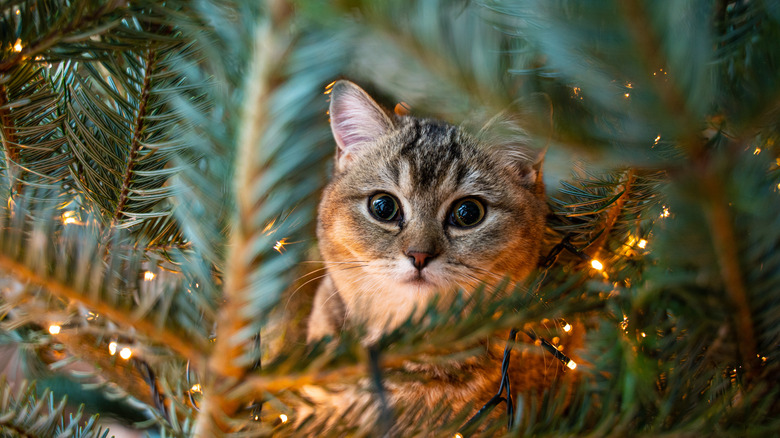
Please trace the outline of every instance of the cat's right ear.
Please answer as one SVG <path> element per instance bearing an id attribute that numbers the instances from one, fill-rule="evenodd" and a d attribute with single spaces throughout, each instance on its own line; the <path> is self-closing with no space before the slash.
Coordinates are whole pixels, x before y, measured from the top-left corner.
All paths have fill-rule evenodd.
<path id="1" fill-rule="evenodd" d="M 329 110 L 331 130 L 338 147 L 336 157 L 336 171 L 343 171 L 356 156 L 361 153 L 363 148 L 391 130 L 393 123 L 383 109 L 362 89 L 350 81 L 340 80 L 333 84 L 330 90 L 330 105 Z"/>

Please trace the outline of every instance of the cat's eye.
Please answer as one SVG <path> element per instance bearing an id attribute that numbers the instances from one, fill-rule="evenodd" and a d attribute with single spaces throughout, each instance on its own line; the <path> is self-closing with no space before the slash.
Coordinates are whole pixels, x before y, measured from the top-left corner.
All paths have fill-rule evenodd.
<path id="1" fill-rule="evenodd" d="M 379 193 L 370 197 L 369 200 L 368 207 L 371 214 L 377 219 L 381 221 L 392 221 L 397 220 L 400 215 L 400 210 L 398 202 L 396 198 L 386 193 Z"/>
<path id="2" fill-rule="evenodd" d="M 483 219 L 485 215 L 485 208 L 479 200 L 472 198 L 465 198 L 456 202 L 452 208 L 449 220 L 452 225 L 464 228 L 472 227 L 480 223 Z"/>

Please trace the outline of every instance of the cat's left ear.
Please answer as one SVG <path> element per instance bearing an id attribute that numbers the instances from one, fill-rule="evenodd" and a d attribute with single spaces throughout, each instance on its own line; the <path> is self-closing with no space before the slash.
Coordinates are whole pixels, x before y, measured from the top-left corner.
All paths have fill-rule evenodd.
<path id="1" fill-rule="evenodd" d="M 505 162 L 513 173 L 518 176 L 518 181 L 520 185 L 526 187 L 536 196 L 540 198 L 545 198 L 545 189 L 542 171 L 546 147 L 540 150 L 536 150 L 524 145 L 506 145 L 496 151 L 504 157 Z"/>
<path id="2" fill-rule="evenodd" d="M 516 120 L 502 113 L 494 117 L 484 125 L 477 135 L 481 143 L 489 145 L 499 161 L 508 167 L 511 172 L 515 175 L 519 184 L 527 188 L 539 198 L 545 198 L 545 191 L 542 170 L 546 147 L 539 149 L 532 146 L 532 141 Z"/>
<path id="3" fill-rule="evenodd" d="M 336 160 L 336 168 L 339 172 L 345 169 L 354 158 L 368 145 L 372 143 L 392 129 L 393 123 L 384 110 L 362 89 L 350 81 L 340 80 L 335 82 L 330 90 L 330 105 L 329 109 L 331 130 L 338 146 Z"/>

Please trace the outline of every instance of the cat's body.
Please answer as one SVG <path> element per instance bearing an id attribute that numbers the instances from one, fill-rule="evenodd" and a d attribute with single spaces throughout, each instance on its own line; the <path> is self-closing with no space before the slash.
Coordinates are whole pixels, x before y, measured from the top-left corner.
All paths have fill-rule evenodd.
<path id="1" fill-rule="evenodd" d="M 331 125 L 338 147 L 334 176 L 323 195 L 319 211 L 318 239 L 328 273 L 317 292 L 309 325 L 308 340 L 315 340 L 327 335 L 336 336 L 344 327 L 359 326 L 366 330 L 365 345 L 373 343 L 384 331 L 397 327 L 416 309 L 421 309 L 438 293 L 447 294 L 456 289 L 473 290 L 480 282 L 495 283 L 506 276 L 515 282 L 523 279 L 537 264 L 546 211 L 542 181 L 534 163 L 510 144 L 485 144 L 460 128 L 438 121 L 387 115 L 359 86 L 341 80 L 331 88 Z M 445 401 L 456 411 L 469 403 L 485 403 L 498 389 L 502 346 L 495 345 L 479 358 L 446 366 L 403 365 L 397 372 L 417 372 L 418 380 L 394 381 L 391 369 L 386 380 L 392 402 L 410 405 L 420 399 L 431 410 Z M 549 356 L 521 352 L 513 364 L 513 390 L 518 391 L 547 387 L 561 367 Z"/>

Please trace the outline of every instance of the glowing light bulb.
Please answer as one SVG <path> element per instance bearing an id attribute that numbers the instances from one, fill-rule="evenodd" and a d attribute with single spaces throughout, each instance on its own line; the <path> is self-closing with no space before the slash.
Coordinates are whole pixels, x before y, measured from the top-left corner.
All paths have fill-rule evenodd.
<path id="1" fill-rule="evenodd" d="M 191 387 L 191 392 L 198 392 L 198 393 L 202 392 L 201 386 L 200 384 L 196 384 Z"/>
<path id="2" fill-rule="evenodd" d="M 663 208 L 662 212 L 660 215 L 661 218 L 665 218 L 670 216 L 670 212 L 668 208 L 669 207 L 664 206 L 661 208 Z"/>
<path id="3" fill-rule="evenodd" d="M 624 96 L 625 98 L 629 98 L 630 94 L 629 93 L 625 93 Z"/>
<path id="4" fill-rule="evenodd" d="M 117 348 L 117 343 L 112 341 L 113 342 L 110 342 L 108 347 L 110 355 L 112 356 L 116 354 Z"/>
<path id="5" fill-rule="evenodd" d="M 456 433 L 454 436 L 454 438 L 463 438 L 463 435 L 459 433 Z"/>
<path id="6" fill-rule="evenodd" d="M 77 218 L 76 217 L 76 212 L 74 211 L 67 211 L 62 214 L 62 218 L 63 224 L 67 225 L 70 224 L 79 224 L 79 222 Z"/>
<path id="7" fill-rule="evenodd" d="M 595 259 L 591 260 L 591 266 L 595 269 L 599 271 L 602 271 L 604 267 L 602 263 L 599 261 Z"/>
<path id="8" fill-rule="evenodd" d="M 655 139 L 654 141 L 654 145 L 657 145 L 661 138 L 661 137 L 660 133 Z"/>
<path id="9" fill-rule="evenodd" d="M 567 322 L 563 328 L 563 329 L 565 332 L 569 332 L 573 329 L 572 328 L 571 324 L 568 323 Z"/>
<path id="10" fill-rule="evenodd" d="M 645 332 L 641 332 L 641 335 L 643 338 L 646 337 L 646 333 Z"/>
<path id="11" fill-rule="evenodd" d="M 146 271 L 144 274 L 144 280 L 147 281 L 152 281 L 156 276 L 156 274 L 150 271 Z"/>
<path id="12" fill-rule="evenodd" d="M 21 43 L 21 39 L 17 39 L 13 47 L 14 51 L 17 52 L 21 52 L 23 48 L 23 47 Z"/>
<path id="13" fill-rule="evenodd" d="M 577 363 L 572 360 L 571 360 L 565 365 L 572 370 L 576 369 L 577 367 Z"/>
<path id="14" fill-rule="evenodd" d="M 130 348 L 126 347 L 125 347 L 120 350 L 119 354 L 121 358 L 126 360 L 130 358 L 132 355 L 132 351 Z"/>
<path id="15" fill-rule="evenodd" d="M 49 326 L 48 330 L 50 334 L 54 335 L 59 334 L 61 330 L 61 326 L 54 324 L 53 324 Z"/>
<path id="16" fill-rule="evenodd" d="M 280 414 L 279 418 L 280 420 L 283 424 L 287 422 L 288 420 L 288 419 L 287 415 L 283 414 Z"/>
<path id="17" fill-rule="evenodd" d="M 287 238 L 282 238 L 281 240 L 277 241 L 274 247 L 273 247 L 277 252 L 282 253 L 282 251 L 287 243 Z"/>
<path id="18" fill-rule="evenodd" d="M 645 239 L 641 239 L 638 243 L 637 245 L 638 247 L 643 249 L 646 248 L 647 242 Z"/>
<path id="19" fill-rule="evenodd" d="M 753 153 L 755 155 L 757 155 L 761 153 L 762 149 L 758 147 L 756 147 Z"/>
<path id="20" fill-rule="evenodd" d="M 335 81 L 333 81 L 325 87 L 325 89 L 324 94 L 326 95 L 330 94 L 335 83 Z"/>

